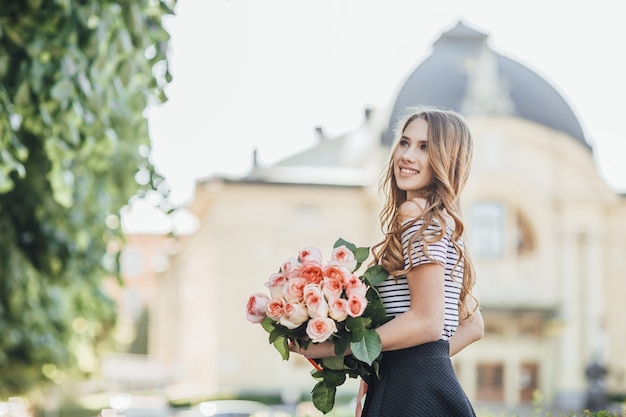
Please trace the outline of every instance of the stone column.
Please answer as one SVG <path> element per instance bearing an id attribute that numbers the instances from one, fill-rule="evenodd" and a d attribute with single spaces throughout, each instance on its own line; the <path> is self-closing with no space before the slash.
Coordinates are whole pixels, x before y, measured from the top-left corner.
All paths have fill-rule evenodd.
<path id="1" fill-rule="evenodd" d="M 561 295 L 560 315 L 563 322 L 563 328 L 557 343 L 557 356 L 555 360 L 556 381 L 555 392 L 555 402 L 557 406 L 566 409 L 579 409 L 582 405 L 582 395 L 584 391 L 583 382 L 581 378 L 583 374 L 582 362 L 581 305 L 581 289 L 582 274 L 580 261 L 581 257 L 578 234 L 563 220 L 562 238 L 556 241 L 560 249 L 560 258 L 554 261 L 559 262 L 558 272 Z"/>
<path id="2" fill-rule="evenodd" d="M 602 259 L 604 253 L 603 248 L 603 240 L 599 231 L 595 231 L 589 232 L 582 238 L 581 245 L 584 262 L 582 272 L 584 280 L 583 294 L 584 312 L 584 322 L 585 348 L 584 356 L 585 364 L 590 363 L 593 359 L 602 363 L 606 361 L 606 344 L 604 328 L 604 279 L 605 271 Z"/>

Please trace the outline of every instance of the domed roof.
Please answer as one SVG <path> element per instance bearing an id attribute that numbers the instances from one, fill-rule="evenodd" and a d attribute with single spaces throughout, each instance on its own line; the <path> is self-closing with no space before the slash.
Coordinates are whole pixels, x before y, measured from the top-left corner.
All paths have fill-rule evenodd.
<path id="1" fill-rule="evenodd" d="M 578 119 L 569 105 L 553 86 L 536 73 L 518 62 L 495 52 L 488 44 L 487 35 L 471 28 L 460 21 L 451 30 L 444 32 L 438 40 L 434 42 L 432 53 L 410 74 L 397 96 L 391 115 L 389 126 L 383 134 L 382 143 L 389 146 L 393 140 L 393 130 L 399 113 L 406 107 L 420 104 L 436 106 L 457 111 L 465 116 L 482 115 L 510 115 L 530 120 L 568 134 L 585 146 L 590 148 Z"/>

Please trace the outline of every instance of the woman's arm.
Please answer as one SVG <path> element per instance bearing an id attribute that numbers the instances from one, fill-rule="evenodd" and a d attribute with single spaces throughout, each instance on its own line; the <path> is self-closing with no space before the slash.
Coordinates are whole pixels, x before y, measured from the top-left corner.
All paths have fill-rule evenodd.
<path id="1" fill-rule="evenodd" d="M 411 269 L 407 274 L 411 303 L 408 310 L 376 329 L 380 336 L 383 351 L 400 349 L 410 347 L 429 342 L 439 340 L 443 331 L 445 305 L 443 279 L 444 281 L 444 266 L 434 263 L 426 263 Z M 307 350 L 297 349 L 294 345 L 290 345 L 290 351 L 302 354 L 308 358 L 320 358 L 335 356 L 334 345 L 328 342 L 317 344 L 311 343 Z M 349 349 L 345 354 L 350 353 Z"/>
<path id="2" fill-rule="evenodd" d="M 408 310 L 376 329 L 381 338 L 383 351 L 402 349 L 425 343 L 439 340 L 443 332 L 445 316 L 445 268 L 442 264 L 426 262 L 418 265 L 409 270 L 406 275 L 410 297 L 410 306 Z M 414 198 L 403 203 L 399 208 L 398 217 L 401 222 L 411 219 L 423 218 L 426 201 L 420 198 Z"/>
<path id="3" fill-rule="evenodd" d="M 408 310 L 376 329 L 381 338 L 383 351 L 402 349 L 430 342 L 439 340 L 443 332 L 445 313 L 444 267 L 437 263 L 427 263 L 416 266 L 406 273 L 410 296 L 410 306 Z"/>
<path id="4" fill-rule="evenodd" d="M 479 308 L 475 308 L 477 305 L 476 300 L 470 296 L 467 299 L 467 307 L 471 310 L 475 309 L 473 315 L 460 320 L 457 330 L 450 340 L 450 356 L 453 356 L 472 343 L 482 338 L 484 334 L 484 323 L 482 315 Z"/>

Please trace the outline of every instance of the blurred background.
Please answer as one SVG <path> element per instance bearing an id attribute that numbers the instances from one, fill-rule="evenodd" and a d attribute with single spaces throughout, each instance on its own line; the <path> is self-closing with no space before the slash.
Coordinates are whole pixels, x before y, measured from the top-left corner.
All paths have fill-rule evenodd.
<path id="1" fill-rule="evenodd" d="M 244 307 L 250 293 L 262 291 L 269 275 L 306 245 L 318 246 L 327 257 L 339 236 L 360 246 L 371 246 L 381 239 L 378 218 L 382 200 L 377 188 L 391 145 L 391 130 L 398 114 L 406 105 L 429 104 L 453 109 L 465 115 L 474 135 L 475 151 L 471 177 L 462 202 L 478 277 L 476 291 L 485 321 L 486 336 L 452 359 L 460 381 L 480 416 L 511 415 L 523 416 L 606 410 L 621 415 L 626 394 L 626 329 L 622 311 L 626 264 L 626 170 L 621 159 L 626 146 L 621 124 L 626 67 L 619 53 L 625 30 L 617 4 L 602 0 L 593 7 L 570 2 L 353 1 L 295 1 L 139 0 L 133 3 L 36 1 L 3 4 L 0 13 L 0 198 L 0 416 L 229 415 L 322 415 L 310 404 L 311 365 L 297 356 L 283 362 L 262 328 L 245 320 Z M 352 416 L 358 381 L 350 380 L 338 390 L 334 416 Z"/>

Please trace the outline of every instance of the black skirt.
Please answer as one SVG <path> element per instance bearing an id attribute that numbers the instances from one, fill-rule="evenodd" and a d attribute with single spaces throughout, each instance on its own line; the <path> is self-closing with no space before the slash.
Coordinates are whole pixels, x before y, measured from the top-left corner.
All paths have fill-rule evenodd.
<path id="1" fill-rule="evenodd" d="M 405 349 L 384 352 L 380 368 L 380 379 L 372 378 L 368 387 L 362 417 L 475 417 L 475 413 L 453 370 L 449 354 L 449 345 L 447 341 L 441 340 Z"/>

